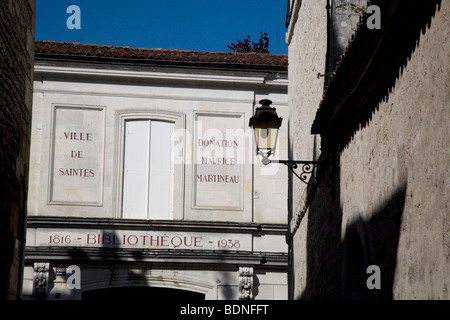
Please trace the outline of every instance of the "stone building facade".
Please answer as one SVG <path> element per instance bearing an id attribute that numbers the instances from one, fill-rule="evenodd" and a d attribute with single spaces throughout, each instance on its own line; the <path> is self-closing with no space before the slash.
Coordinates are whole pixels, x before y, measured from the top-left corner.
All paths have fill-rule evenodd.
<path id="1" fill-rule="evenodd" d="M 26 209 L 30 144 L 34 48 L 34 24 L 35 0 L 6 0 L 0 2 L 0 66 L 0 129 L 1 135 L 0 144 L 0 209 L 1 215 L 0 228 L 1 245 L 0 252 L 0 300 L 16 299 L 20 296 L 25 233 Z"/>
<path id="2" fill-rule="evenodd" d="M 289 1 L 288 15 L 290 136 L 289 149 L 291 159 L 318 159 L 332 162 L 321 182 L 330 179 L 330 184 L 322 188 L 309 188 L 294 180 L 290 186 L 290 210 L 288 239 L 290 247 L 289 278 L 289 299 L 449 299 L 450 245 L 450 181 L 449 177 L 450 141 L 450 69 L 450 3 L 446 1 L 369 1 L 380 9 L 380 28 L 369 28 L 368 23 L 375 13 L 364 10 L 343 51 L 333 44 L 338 34 L 344 34 L 349 22 L 332 23 L 344 16 L 336 16 L 336 7 L 358 8 L 361 4 L 354 1 L 303 1 Z"/>
<path id="3" fill-rule="evenodd" d="M 227 299 L 287 299 L 287 199 L 288 181 L 286 168 L 276 166 L 269 169 L 259 164 L 253 148 L 253 134 L 247 124 L 261 99 L 270 99 L 281 115 L 287 118 L 287 57 L 264 54 L 216 53 L 153 49 L 140 49 L 43 41 L 36 43 L 35 71 L 27 235 L 23 292 L 24 299 L 134 299 L 144 295 L 152 298 Z M 280 131 L 278 156 L 287 157 L 287 122 Z"/>

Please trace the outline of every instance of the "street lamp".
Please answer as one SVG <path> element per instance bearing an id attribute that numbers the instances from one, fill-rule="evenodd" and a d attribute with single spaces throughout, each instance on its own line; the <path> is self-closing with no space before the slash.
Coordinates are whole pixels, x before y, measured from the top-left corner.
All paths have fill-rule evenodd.
<path id="1" fill-rule="evenodd" d="M 313 177 L 316 182 L 318 179 L 317 170 L 326 163 L 322 161 L 286 160 L 270 160 L 269 156 L 275 152 L 276 142 L 277 142 L 278 132 L 282 122 L 282 118 L 277 116 L 276 109 L 270 106 L 273 101 L 266 99 L 258 101 L 261 105 L 260 107 L 256 108 L 255 113 L 250 119 L 249 126 L 253 129 L 256 146 L 256 155 L 260 154 L 262 157 L 262 164 L 267 165 L 270 163 L 280 163 L 284 164 L 302 181 L 310 186 L 321 187 L 327 184 L 319 185 L 312 183 L 310 183 L 308 177 Z M 302 172 L 298 173 L 295 171 L 300 163 Z"/>
<path id="2" fill-rule="evenodd" d="M 261 162 L 265 165 L 270 164 L 269 156 L 274 153 L 278 135 L 278 131 L 283 119 L 277 116 L 276 109 L 270 106 L 272 100 L 264 99 L 260 101 L 261 107 L 256 108 L 254 116 L 250 118 L 249 126 L 253 128 L 255 140 L 256 142 L 257 154 L 261 154 L 263 158 Z"/>

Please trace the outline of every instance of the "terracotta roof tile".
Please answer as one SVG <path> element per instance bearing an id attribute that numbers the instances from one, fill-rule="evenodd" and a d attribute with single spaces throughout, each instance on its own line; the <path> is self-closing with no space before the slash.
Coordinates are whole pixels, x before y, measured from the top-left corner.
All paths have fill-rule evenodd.
<path id="1" fill-rule="evenodd" d="M 226 63 L 248 65 L 287 67 L 288 63 L 287 55 L 276 55 L 257 53 L 201 52 L 171 49 L 151 49 L 141 48 L 119 47 L 108 45 L 84 44 L 73 42 L 36 41 L 35 54 L 46 54 L 70 56 L 77 56 L 107 58 L 134 59 L 152 61 L 183 62 L 206 63 Z"/>

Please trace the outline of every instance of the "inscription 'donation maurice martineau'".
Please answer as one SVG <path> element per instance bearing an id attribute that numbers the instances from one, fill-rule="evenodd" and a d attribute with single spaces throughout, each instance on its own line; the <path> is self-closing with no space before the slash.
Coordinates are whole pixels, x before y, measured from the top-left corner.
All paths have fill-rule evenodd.
<path id="1" fill-rule="evenodd" d="M 243 123 L 243 116 L 239 114 L 218 114 L 198 113 L 196 116 L 196 126 L 197 134 L 194 145 L 196 158 L 195 169 L 195 184 L 194 207 L 199 208 L 212 209 L 241 210 L 243 205 L 243 168 L 240 157 L 243 149 L 242 140 L 242 136 L 235 134 L 242 131 Z"/>
<path id="2" fill-rule="evenodd" d="M 103 147 L 103 109 L 83 108 L 55 107 L 55 118 L 53 136 L 54 141 L 53 156 L 53 173 L 51 197 L 51 202 L 62 203 L 101 204 L 102 194 Z"/>
<path id="3" fill-rule="evenodd" d="M 214 174 L 197 174 L 197 182 L 220 183 L 239 183 L 240 175 Z M 197 146 L 200 147 L 225 148 L 238 148 L 240 143 L 236 140 L 225 140 L 227 139 L 216 141 L 214 137 L 213 139 L 198 139 Z M 218 165 L 235 166 L 237 161 L 233 151 L 233 157 L 221 156 L 217 157 L 213 156 L 201 156 L 201 165 Z"/>

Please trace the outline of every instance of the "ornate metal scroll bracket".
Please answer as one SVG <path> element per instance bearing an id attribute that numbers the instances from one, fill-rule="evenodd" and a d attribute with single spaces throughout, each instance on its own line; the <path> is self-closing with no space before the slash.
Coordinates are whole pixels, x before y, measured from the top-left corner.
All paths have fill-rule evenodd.
<path id="1" fill-rule="evenodd" d="M 252 300 L 253 298 L 253 267 L 239 267 L 238 273 L 239 281 L 239 300 Z"/>
<path id="2" fill-rule="evenodd" d="M 329 163 L 322 161 L 305 161 L 283 160 L 274 160 L 270 163 L 280 163 L 285 164 L 294 175 L 300 180 L 309 186 L 318 188 L 323 187 L 330 184 L 330 178 L 326 179 L 322 184 L 315 183 L 321 180 L 325 166 Z"/>
<path id="3" fill-rule="evenodd" d="M 41 262 L 38 262 L 34 263 L 34 291 L 33 296 L 37 299 L 43 299 L 47 296 L 49 277 L 50 263 Z"/>

